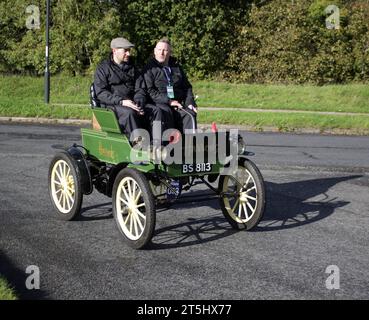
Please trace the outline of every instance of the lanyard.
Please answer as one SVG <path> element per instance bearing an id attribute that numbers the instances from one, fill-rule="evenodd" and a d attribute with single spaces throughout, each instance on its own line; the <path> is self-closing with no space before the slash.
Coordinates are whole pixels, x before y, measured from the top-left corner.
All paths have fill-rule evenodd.
<path id="1" fill-rule="evenodd" d="M 169 85 L 171 85 L 172 82 L 171 77 L 171 71 L 170 67 L 163 67 L 164 72 Z M 168 73 L 169 70 L 169 75 Z"/>

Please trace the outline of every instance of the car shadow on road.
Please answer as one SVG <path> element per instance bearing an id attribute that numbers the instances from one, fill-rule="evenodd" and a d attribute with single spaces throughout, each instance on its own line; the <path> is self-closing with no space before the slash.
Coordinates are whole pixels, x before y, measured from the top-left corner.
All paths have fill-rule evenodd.
<path id="1" fill-rule="evenodd" d="M 334 213 L 336 209 L 341 208 L 349 204 L 350 202 L 334 197 L 328 195 L 327 191 L 338 183 L 362 177 L 362 175 L 353 175 L 347 176 L 315 179 L 284 183 L 277 183 L 267 182 L 266 185 L 267 190 L 266 207 L 263 219 L 252 231 L 257 232 L 273 231 L 292 228 L 315 222 L 325 218 Z"/>
<path id="2" fill-rule="evenodd" d="M 267 195 L 264 215 L 258 226 L 251 231 L 256 232 L 262 232 L 293 228 L 318 221 L 327 217 L 334 213 L 337 208 L 342 208 L 351 202 L 327 195 L 327 191 L 338 183 L 362 177 L 362 174 L 338 177 L 313 179 L 309 180 L 281 183 L 265 182 Z M 225 219 L 221 215 L 220 207 L 217 199 L 211 199 L 209 195 L 200 201 L 208 201 L 207 205 L 211 208 L 219 211 L 219 215 L 213 215 L 208 218 L 198 219 L 194 218 L 188 219 L 188 221 L 158 229 L 156 230 L 155 235 L 148 249 L 154 250 L 175 248 L 196 245 L 220 239 L 231 235 L 238 231 L 233 230 Z M 185 208 L 192 209 L 198 206 L 198 201 L 191 201 L 190 197 L 175 205 L 182 209 Z M 192 195 L 204 195 L 204 191 L 201 190 L 192 192 Z"/>
<path id="3" fill-rule="evenodd" d="M 84 207 L 82 206 L 80 214 L 75 220 L 76 221 L 94 221 L 99 220 L 112 219 L 113 218 L 112 209 L 112 205 L 111 201 L 109 202 L 103 203 L 95 205 Z"/>
<path id="4" fill-rule="evenodd" d="M 226 219 L 217 215 L 213 215 L 208 218 L 202 219 L 189 218 L 186 222 L 164 227 L 156 230 L 153 238 L 147 249 L 152 250 L 177 248 L 191 246 L 217 240 L 231 235 L 238 232 L 232 229 Z"/>

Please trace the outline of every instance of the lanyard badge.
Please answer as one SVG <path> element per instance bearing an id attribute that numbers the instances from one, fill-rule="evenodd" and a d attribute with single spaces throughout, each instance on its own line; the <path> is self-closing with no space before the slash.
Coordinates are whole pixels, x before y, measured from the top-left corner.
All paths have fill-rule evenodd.
<path id="1" fill-rule="evenodd" d="M 166 88 L 167 90 L 167 94 L 168 98 L 173 99 L 174 97 L 174 90 L 171 79 L 171 71 L 169 67 L 164 67 L 163 69 L 167 80 L 168 82 L 168 84 Z"/>
<path id="2" fill-rule="evenodd" d="M 169 85 L 165 88 L 167 89 L 167 94 L 168 98 L 173 99 L 174 99 L 174 91 L 173 86 Z"/>

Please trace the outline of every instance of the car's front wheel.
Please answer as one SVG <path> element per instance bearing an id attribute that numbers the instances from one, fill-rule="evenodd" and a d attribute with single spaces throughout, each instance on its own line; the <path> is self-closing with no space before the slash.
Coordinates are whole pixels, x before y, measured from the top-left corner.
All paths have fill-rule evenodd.
<path id="1" fill-rule="evenodd" d="M 259 222 L 263 216 L 265 205 L 265 190 L 263 177 L 254 163 L 247 159 L 240 159 L 237 169 L 233 175 L 222 175 L 219 180 L 220 204 L 222 211 L 225 217 L 234 229 L 244 229 L 249 230 L 255 227 Z"/>
<path id="2" fill-rule="evenodd" d="M 128 245 L 136 249 L 144 248 L 151 239 L 154 233 L 156 217 L 156 211 L 154 198 L 147 179 L 142 173 L 134 169 L 129 168 L 125 168 L 116 177 L 113 188 L 113 213 L 117 226 L 125 241 Z"/>

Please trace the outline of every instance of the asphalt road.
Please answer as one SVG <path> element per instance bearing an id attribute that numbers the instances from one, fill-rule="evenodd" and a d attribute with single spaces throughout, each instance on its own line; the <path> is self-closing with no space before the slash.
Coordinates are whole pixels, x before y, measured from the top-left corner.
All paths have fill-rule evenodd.
<path id="1" fill-rule="evenodd" d="M 53 208 L 49 200 L 47 174 L 49 163 L 55 151 L 50 146 L 54 144 L 69 144 L 80 141 L 79 127 L 0 124 L 0 274 L 5 275 L 23 299 L 240 299 L 369 299 L 369 187 L 369 137 L 359 137 L 250 133 L 243 133 L 249 147 L 256 154 L 252 158 L 261 170 L 267 185 L 267 207 L 263 220 L 253 232 L 234 232 L 225 221 L 216 200 L 197 202 L 186 199 L 167 209 L 158 209 L 156 231 L 150 250 L 133 251 L 122 242 L 112 216 L 111 200 L 95 191 L 84 199 L 82 216 L 78 221 L 64 222 L 55 219 Z M 40 289 L 28 290 L 25 285 L 28 275 L 25 270 L 31 265 L 38 266 L 40 273 Z M 334 276 L 334 285 L 337 289 L 327 289 L 327 281 Z M 328 267 L 333 265 L 334 273 L 326 273 Z M 196 189 L 197 194 L 205 191 Z"/>

